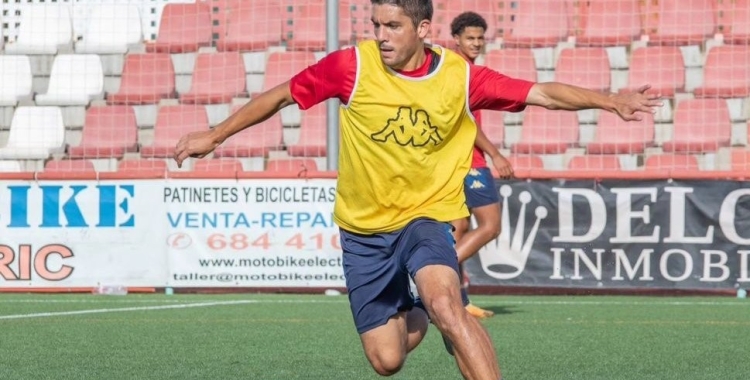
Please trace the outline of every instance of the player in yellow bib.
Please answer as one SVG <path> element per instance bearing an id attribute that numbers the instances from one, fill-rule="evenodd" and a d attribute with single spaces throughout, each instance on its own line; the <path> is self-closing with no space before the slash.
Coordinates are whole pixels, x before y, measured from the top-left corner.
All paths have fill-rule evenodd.
<path id="1" fill-rule="evenodd" d="M 566 110 L 599 108 L 618 113 L 624 120 L 639 120 L 638 112 L 649 112 L 660 103 L 656 97 L 645 95 L 646 86 L 636 92 L 608 95 L 558 83 L 537 84 L 509 78 L 487 68 L 472 65 L 453 52 L 437 47 L 429 47 L 423 42 L 429 32 L 433 9 L 431 0 L 372 0 L 372 20 L 376 41 L 369 41 L 332 53 L 287 81 L 255 98 L 212 130 L 190 133 L 180 139 L 173 155 L 179 166 L 189 157 L 204 157 L 231 136 L 266 119 L 294 102 L 305 110 L 329 98 L 341 99 L 339 173 L 334 216 L 340 227 L 344 270 L 352 314 L 366 356 L 377 374 L 388 376 L 400 371 L 408 353 L 421 342 L 428 328 L 428 317 L 453 346 L 457 365 L 465 379 L 496 380 L 502 377 L 491 340 L 479 321 L 464 310 L 459 291 L 458 265 L 450 221 L 468 217 L 462 182 L 469 171 L 477 127 L 470 112 L 481 109 L 521 111 L 527 104 Z M 426 310 L 415 307 L 408 278 L 413 278 Z"/>

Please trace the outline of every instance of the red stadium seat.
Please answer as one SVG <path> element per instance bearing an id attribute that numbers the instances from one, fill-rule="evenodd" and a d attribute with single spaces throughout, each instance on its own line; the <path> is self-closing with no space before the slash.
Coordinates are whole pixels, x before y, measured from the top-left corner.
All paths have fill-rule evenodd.
<path id="1" fill-rule="evenodd" d="M 232 3 L 232 7 L 227 11 L 228 15 L 224 29 L 220 31 L 217 45 L 218 51 L 261 51 L 266 49 L 270 46 L 277 46 L 281 44 L 284 7 L 276 0 L 263 0 L 245 1 L 239 0 Z"/>
<path id="2" fill-rule="evenodd" d="M 540 156 L 534 155 L 512 155 L 508 157 L 508 159 L 514 171 L 525 170 L 540 170 L 544 169 L 543 161 Z M 494 171 L 494 168 L 491 169 Z"/>
<path id="3" fill-rule="evenodd" d="M 575 48 L 562 50 L 555 71 L 555 80 L 559 82 L 575 85 L 597 91 L 610 91 L 611 78 L 609 60 L 605 48 Z"/>
<path id="4" fill-rule="evenodd" d="M 617 155 L 584 155 L 582 156 L 576 156 L 572 157 L 568 164 L 568 170 L 594 171 L 616 171 L 621 169 L 619 158 Z"/>
<path id="5" fill-rule="evenodd" d="M 287 50 L 298 51 L 326 51 L 326 6 L 324 1 L 311 1 L 302 3 L 296 2 L 289 6 L 291 10 L 290 18 L 291 22 L 291 28 L 286 36 L 287 46 Z M 339 0 L 338 18 L 339 30 L 339 47 L 350 43 L 352 35 L 352 23 L 351 19 L 350 6 L 348 0 Z"/>
<path id="6" fill-rule="evenodd" d="M 731 166 L 732 170 L 746 171 L 750 170 L 750 150 L 740 148 L 736 149 L 733 149 L 731 153 Z"/>
<path id="7" fill-rule="evenodd" d="M 200 172 L 231 172 L 235 173 L 244 171 L 243 167 L 240 161 L 233 159 L 199 159 L 201 160 L 196 160 L 193 167 L 193 171 Z"/>
<path id="8" fill-rule="evenodd" d="M 288 154 L 291 156 L 316 157 L 322 157 L 326 156 L 327 136 L 326 111 L 326 103 L 321 103 L 308 110 L 302 112 L 298 143 L 288 146 Z"/>
<path id="9" fill-rule="evenodd" d="M 725 45 L 712 48 L 708 53 L 705 69 L 703 86 L 695 89 L 694 93 L 696 97 L 709 97 L 738 98 L 750 96 L 750 45 Z M 750 18 L 746 22 L 750 24 Z"/>
<path id="10" fill-rule="evenodd" d="M 316 161 L 310 158 L 278 158 L 274 159 L 268 159 L 266 166 L 266 171 L 275 172 L 296 172 L 298 173 L 303 171 L 312 172 L 318 171 Z"/>
<path id="11" fill-rule="evenodd" d="M 718 2 L 718 7 L 720 18 L 717 20 L 719 32 L 723 34 L 724 42 L 731 44 L 742 44 L 746 45 L 750 44 L 750 9 L 750 0 L 735 0 L 729 1 L 725 0 Z"/>
<path id="12" fill-rule="evenodd" d="M 640 38 L 641 28 L 639 0 L 598 0 L 596 1 L 579 1 L 578 11 L 579 26 L 576 31 L 576 44 L 580 46 L 629 46 L 631 42 Z"/>
<path id="13" fill-rule="evenodd" d="M 214 151 L 215 157 L 266 157 L 271 150 L 279 150 L 282 148 L 283 134 L 283 130 L 280 113 L 276 113 L 268 119 L 231 137 L 227 140 Z M 232 108 L 232 113 L 235 113 L 243 105 L 238 105 Z"/>
<path id="14" fill-rule="evenodd" d="M 565 1 L 557 0 L 527 0 L 523 1 L 513 0 L 501 0 L 493 2 L 500 21 L 498 25 L 499 33 L 505 47 L 554 47 L 560 42 L 565 41 L 569 34 L 569 26 L 568 7 Z"/>
<path id="15" fill-rule="evenodd" d="M 628 83 L 628 90 L 634 90 L 646 84 L 650 84 L 652 88 L 649 92 L 657 93 L 669 98 L 673 98 L 676 92 L 683 92 L 685 88 L 686 72 L 682 53 L 678 47 L 674 46 L 652 46 L 635 49 L 631 54 L 631 59 Z"/>
<path id="16" fill-rule="evenodd" d="M 294 75 L 316 62 L 313 52 L 301 52 L 274 52 L 270 54 L 267 63 L 263 86 L 263 91 L 267 91 L 288 80 Z"/>
<path id="17" fill-rule="evenodd" d="M 650 147 L 654 145 L 654 138 L 655 132 L 653 115 L 649 114 L 642 114 L 644 120 L 626 122 L 617 115 L 610 112 L 600 111 L 594 139 L 586 146 L 588 154 L 630 154 L 643 153 L 646 147 Z"/>
<path id="18" fill-rule="evenodd" d="M 504 123 L 504 113 L 499 111 L 487 110 L 480 110 L 480 121 L 482 130 L 490 141 L 497 147 L 504 147 L 504 134 L 505 130 Z"/>
<path id="19" fill-rule="evenodd" d="M 645 21 L 644 28 L 649 38 L 649 43 L 660 45 L 696 45 L 701 43 L 715 32 L 715 14 L 712 0 L 661 0 L 646 2 L 642 9 Z"/>
<path id="20" fill-rule="evenodd" d="M 696 171 L 699 170 L 699 165 L 696 157 L 688 154 L 657 154 L 648 156 L 645 160 L 644 169 L 651 171 L 652 170 L 672 170 L 676 169 L 683 170 L 692 170 Z"/>
<path id="21" fill-rule="evenodd" d="M 535 154 L 558 154 L 565 153 L 567 148 L 577 146 L 579 139 L 579 128 L 577 115 L 575 112 L 563 111 L 552 111 L 537 107 L 530 107 L 525 111 L 520 141 L 511 146 L 512 153 Z"/>
<path id="22" fill-rule="evenodd" d="M 147 51 L 152 52 L 179 53 L 195 52 L 201 47 L 211 45 L 212 34 L 210 5 L 206 3 L 167 3 L 163 10 L 159 26 L 159 32 L 155 42 L 146 45 Z"/>
<path id="23" fill-rule="evenodd" d="M 81 143 L 77 146 L 69 147 L 68 154 L 70 158 L 122 158 L 125 153 L 135 151 L 137 147 L 137 127 L 135 114 L 131 106 L 114 106 L 92 107 L 87 110 Z"/>
<path id="24" fill-rule="evenodd" d="M 153 53 L 155 54 L 130 54 L 126 56 L 122 76 L 121 84 L 118 92 L 107 94 L 107 103 L 112 104 L 122 104 L 133 105 L 156 104 L 162 99 L 175 97 L 175 74 L 172 61 L 169 54 Z"/>
<path id="25" fill-rule="evenodd" d="M 209 125 L 207 115 L 204 106 L 192 105 L 171 105 L 161 107 L 158 111 L 157 117 L 154 128 L 154 139 L 151 145 L 141 147 L 141 157 L 148 158 L 167 158 L 172 157 L 175 147 L 180 137 L 190 132 L 208 130 Z"/>
<path id="26" fill-rule="evenodd" d="M 242 57 L 238 52 L 224 52 L 222 53 L 200 53 L 197 57 L 190 90 L 180 96 L 181 103 L 190 104 L 207 104 L 230 103 L 232 98 L 246 96 L 246 80 L 244 64 Z"/>
<path id="27" fill-rule="evenodd" d="M 96 172 L 95 168 L 92 162 L 88 160 L 51 160 L 46 163 L 44 168 L 44 172 L 50 173 L 52 172 L 57 173 L 80 172 Z"/>
<path id="28" fill-rule="evenodd" d="M 507 76 L 514 78 L 522 79 L 535 82 L 537 81 L 537 74 L 535 60 L 531 49 L 503 49 L 499 50 L 493 50 L 487 53 L 485 57 L 485 66 L 486 66 Z"/>
<path id="29" fill-rule="evenodd" d="M 126 160 L 121 160 L 118 164 L 118 171 L 137 171 L 141 170 L 156 171 L 167 171 L 167 162 L 162 159 L 130 159 Z"/>
<path id="30" fill-rule="evenodd" d="M 729 146 L 731 138 L 731 124 L 728 107 L 723 99 L 688 99 L 678 103 L 675 110 L 673 139 L 663 144 L 663 151 L 668 152 L 693 153 L 715 152 L 718 148 Z"/>

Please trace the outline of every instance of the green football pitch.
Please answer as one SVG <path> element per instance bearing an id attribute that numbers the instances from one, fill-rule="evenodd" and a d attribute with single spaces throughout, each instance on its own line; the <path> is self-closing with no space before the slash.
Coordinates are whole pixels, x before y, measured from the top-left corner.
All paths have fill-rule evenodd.
<path id="1" fill-rule="evenodd" d="M 339 380 L 377 379 L 363 355 L 344 296 L 280 295 L 132 295 L 124 296 L 0 294 L 0 379 L 292 379 Z M 528 379 L 681 379 L 750 379 L 750 301 L 731 298 L 610 297 L 474 296 L 475 304 L 495 311 L 496 316 L 483 322 L 495 342 L 505 380 Z M 436 329 L 431 327 L 423 344 L 410 355 L 404 368 L 394 379 L 457 379 L 461 378 Z"/>

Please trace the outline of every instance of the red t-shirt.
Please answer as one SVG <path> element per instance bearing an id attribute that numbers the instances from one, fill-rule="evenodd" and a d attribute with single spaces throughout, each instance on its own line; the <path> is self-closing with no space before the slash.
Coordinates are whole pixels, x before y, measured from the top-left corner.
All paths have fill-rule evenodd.
<path id="1" fill-rule="evenodd" d="M 307 109 L 330 98 L 338 98 L 343 104 L 348 104 L 356 81 L 357 68 L 356 53 L 354 47 L 333 52 L 291 78 L 290 89 L 293 98 L 302 110 Z M 469 64 L 469 107 L 479 126 L 479 110 L 484 109 L 513 112 L 523 111 L 528 93 L 534 83 L 527 81 L 508 77 L 486 67 Z M 400 74 L 412 77 L 427 76 L 433 54 L 426 54 L 427 58 L 422 66 L 412 71 L 399 71 Z M 476 147 L 472 164 L 472 168 L 487 166 L 482 153 L 477 154 Z M 475 166 L 478 155 L 481 159 L 481 166 Z"/>

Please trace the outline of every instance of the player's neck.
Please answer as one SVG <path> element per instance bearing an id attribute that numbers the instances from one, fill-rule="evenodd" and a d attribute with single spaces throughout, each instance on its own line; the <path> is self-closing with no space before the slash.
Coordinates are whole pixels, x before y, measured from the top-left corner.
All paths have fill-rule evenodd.
<path id="1" fill-rule="evenodd" d="M 464 52 L 459 49 L 460 50 L 456 50 L 457 53 L 468 62 L 472 64 L 474 64 L 476 59 L 468 57 Z"/>
<path id="2" fill-rule="evenodd" d="M 424 46 L 423 46 L 418 49 L 413 56 L 400 67 L 395 69 L 398 71 L 407 72 L 414 71 L 420 68 L 424 65 L 427 58 Z"/>

